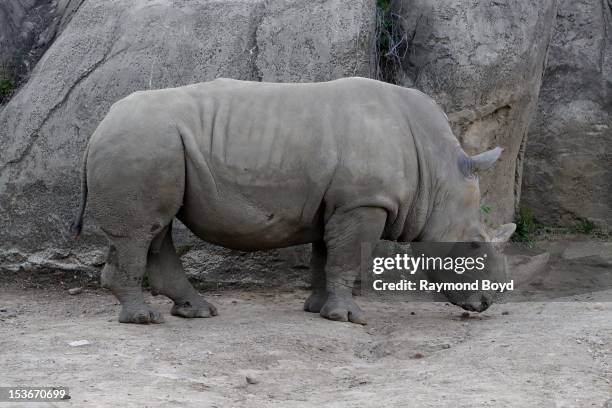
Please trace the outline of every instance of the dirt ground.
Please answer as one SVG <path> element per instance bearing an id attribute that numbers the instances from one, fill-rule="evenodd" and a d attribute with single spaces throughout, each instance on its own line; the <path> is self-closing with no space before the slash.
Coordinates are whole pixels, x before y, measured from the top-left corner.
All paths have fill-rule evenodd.
<path id="1" fill-rule="evenodd" d="M 0 290 L 0 386 L 69 386 L 71 400 L 57 403 L 0 404 L 4 406 L 149 407 L 602 407 L 612 398 L 612 290 L 571 297 L 571 301 L 496 304 L 484 313 L 463 318 L 461 309 L 444 303 L 424 302 L 376 302 L 361 298 L 358 302 L 369 314 L 368 326 L 328 321 L 300 310 L 307 292 L 300 290 L 225 291 L 208 295 L 221 311 L 216 318 L 187 320 L 169 315 L 171 304 L 164 296 L 149 297 L 149 301 L 165 313 L 165 324 L 145 326 L 116 323 L 119 307 L 110 292 L 90 287 L 74 297 L 61 288 L 36 288 L 6 283 Z M 90 344 L 74 348 L 67 343 L 86 339 Z"/>

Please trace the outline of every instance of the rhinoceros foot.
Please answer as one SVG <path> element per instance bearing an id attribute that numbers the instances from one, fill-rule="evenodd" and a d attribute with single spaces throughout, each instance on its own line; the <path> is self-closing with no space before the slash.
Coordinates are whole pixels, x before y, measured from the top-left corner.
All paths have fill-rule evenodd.
<path id="1" fill-rule="evenodd" d="M 349 296 L 339 296 L 333 293 L 328 295 L 327 300 L 320 311 L 320 315 L 330 320 L 340 321 L 345 322 L 350 321 L 350 322 L 364 325 L 367 324 L 365 314 Z"/>
<path id="2" fill-rule="evenodd" d="M 164 320 L 161 314 L 153 308 L 143 303 L 138 305 L 124 305 L 119 316 L 119 322 L 124 323 L 148 324 L 153 323 L 163 323 Z"/>
<path id="3" fill-rule="evenodd" d="M 328 295 L 327 291 L 324 289 L 315 289 L 312 293 L 306 300 L 304 304 L 304 311 L 315 313 L 319 313 L 327 301 Z"/>
<path id="4" fill-rule="evenodd" d="M 175 303 L 171 311 L 171 315 L 187 318 L 206 318 L 218 315 L 217 309 L 215 306 L 209 303 L 202 297 L 198 296 L 197 298 L 194 298 L 187 301 L 179 302 Z"/>

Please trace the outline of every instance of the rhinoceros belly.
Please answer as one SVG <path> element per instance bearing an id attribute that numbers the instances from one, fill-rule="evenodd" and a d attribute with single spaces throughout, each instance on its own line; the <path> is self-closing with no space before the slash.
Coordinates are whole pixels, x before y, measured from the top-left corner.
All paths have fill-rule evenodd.
<path id="1" fill-rule="evenodd" d="M 207 242 L 238 250 L 259 250 L 283 247 L 313 242 L 322 238 L 323 230 L 323 201 L 324 187 L 317 188 L 306 178 L 296 179 L 287 174 L 283 178 L 280 173 L 277 179 L 262 183 L 257 181 L 256 175 L 243 168 L 241 172 L 217 170 L 215 175 L 216 189 L 211 189 L 199 182 L 198 174 L 201 170 L 188 166 L 186 188 L 183 207 L 179 214 L 179 218 L 193 232 Z"/>

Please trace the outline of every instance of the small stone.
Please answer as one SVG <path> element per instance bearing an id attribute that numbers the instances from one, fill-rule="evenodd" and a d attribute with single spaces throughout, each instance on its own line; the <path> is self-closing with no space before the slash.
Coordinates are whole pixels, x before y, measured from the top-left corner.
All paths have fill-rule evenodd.
<path id="1" fill-rule="evenodd" d="M 449 344 L 442 344 L 441 347 L 443 349 L 450 349 L 451 347 L 451 345 Z"/>
<path id="2" fill-rule="evenodd" d="M 78 341 L 74 341 L 67 343 L 72 347 L 79 347 L 88 345 L 92 344 L 87 340 L 76 340 Z"/>
<path id="3" fill-rule="evenodd" d="M 252 384 L 254 385 L 259 383 L 260 381 L 256 378 L 251 375 L 247 375 L 246 377 L 246 381 L 248 384 Z"/>
<path id="4" fill-rule="evenodd" d="M 415 353 L 412 358 L 415 359 L 421 359 L 425 356 L 421 353 Z"/>
<path id="5" fill-rule="evenodd" d="M 508 311 L 504 311 L 500 314 L 504 315 L 508 315 L 511 313 Z"/>
<path id="6" fill-rule="evenodd" d="M 76 287 L 68 290 L 69 294 L 72 295 L 77 295 L 81 293 L 82 293 L 83 289 L 82 287 Z"/>
<path id="7" fill-rule="evenodd" d="M 409 313 L 411 314 L 409 315 L 413 315 L 417 314 L 413 311 Z"/>
<path id="8" fill-rule="evenodd" d="M 461 314 L 461 318 L 466 319 L 470 318 L 470 313 L 468 312 L 464 312 Z"/>

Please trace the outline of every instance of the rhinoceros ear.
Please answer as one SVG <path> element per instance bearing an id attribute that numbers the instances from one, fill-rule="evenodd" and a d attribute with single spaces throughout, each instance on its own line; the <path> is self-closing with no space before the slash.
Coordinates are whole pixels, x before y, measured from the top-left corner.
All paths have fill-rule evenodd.
<path id="1" fill-rule="evenodd" d="M 493 166 L 500 156 L 503 151 L 503 148 L 497 147 L 493 149 L 477 155 L 472 156 L 462 155 L 459 160 L 459 166 L 463 174 L 467 177 L 471 176 L 487 169 Z"/>

